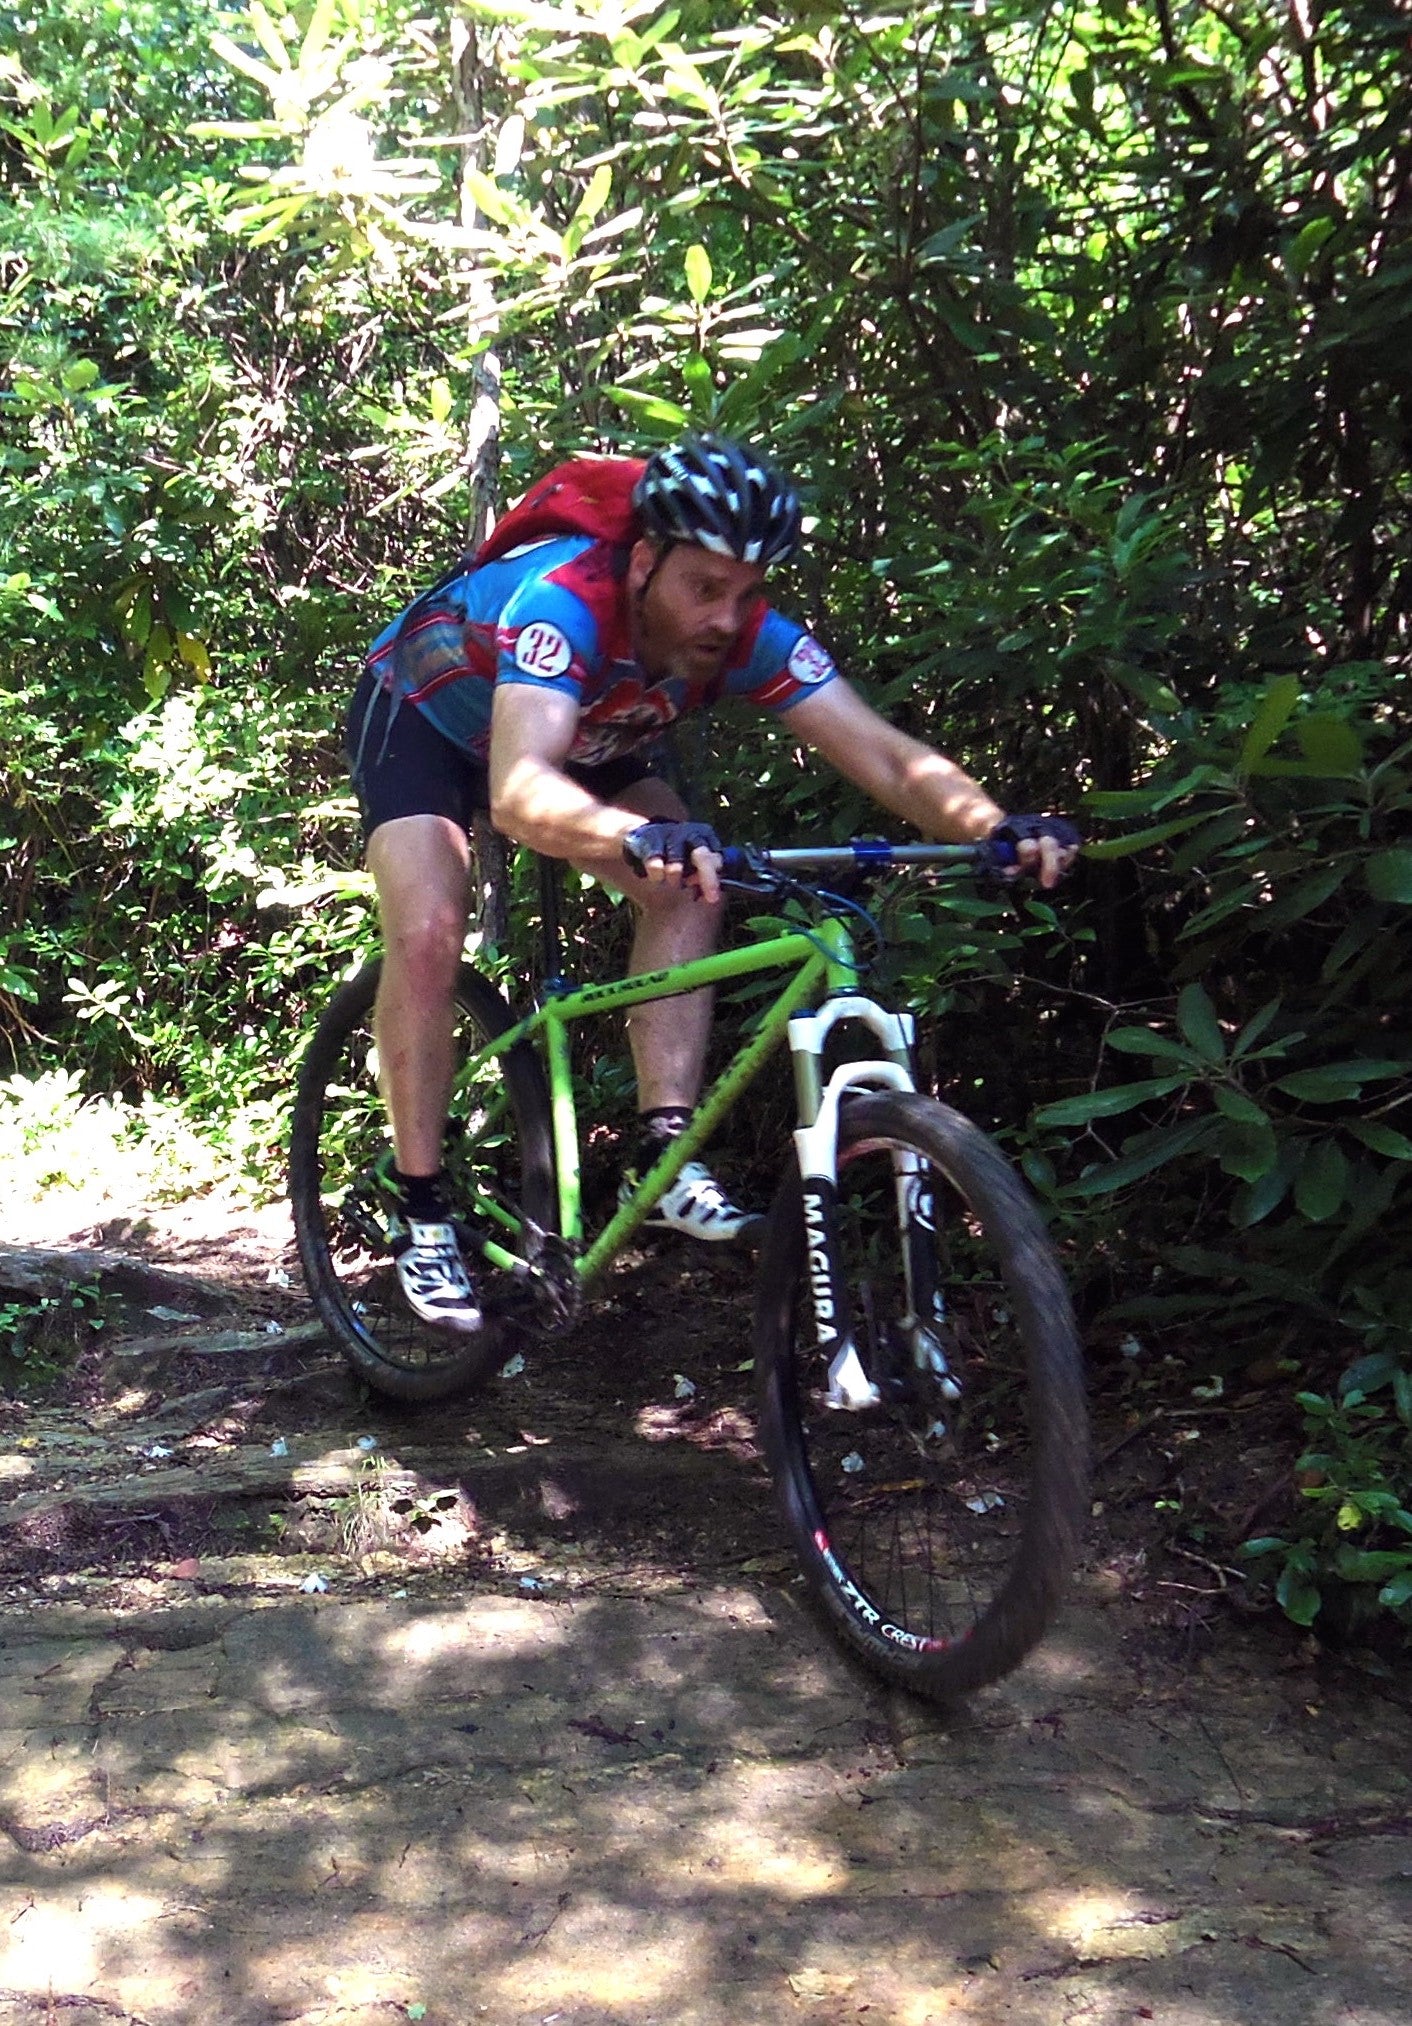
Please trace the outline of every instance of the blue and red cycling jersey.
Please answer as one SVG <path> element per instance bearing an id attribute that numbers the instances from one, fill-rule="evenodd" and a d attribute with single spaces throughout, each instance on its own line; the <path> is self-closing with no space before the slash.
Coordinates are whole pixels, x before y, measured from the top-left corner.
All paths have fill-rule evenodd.
<path id="1" fill-rule="evenodd" d="M 482 762 L 488 754 L 493 693 L 499 682 L 538 686 L 575 699 L 580 714 L 568 761 L 599 766 L 651 743 L 675 718 L 722 701 L 743 699 L 778 715 L 834 678 L 838 672 L 826 651 L 799 625 L 760 601 L 728 652 L 722 668 L 704 684 L 669 675 L 654 681 L 634 658 L 624 584 L 629 551 L 607 542 L 572 535 L 538 542 L 457 576 L 418 600 L 380 634 L 369 652 L 368 667 L 382 687 L 419 710 L 453 744 Z"/>

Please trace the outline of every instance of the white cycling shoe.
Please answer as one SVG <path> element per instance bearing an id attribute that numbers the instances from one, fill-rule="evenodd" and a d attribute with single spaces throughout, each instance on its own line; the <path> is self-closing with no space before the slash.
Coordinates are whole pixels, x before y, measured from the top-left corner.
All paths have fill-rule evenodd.
<path id="1" fill-rule="evenodd" d="M 688 1161 L 645 1221 L 645 1229 L 673 1231 L 707 1243 L 726 1243 L 757 1234 L 765 1221 L 761 1214 L 744 1211 L 732 1202 L 721 1185 L 701 1161 Z M 625 1175 L 619 1191 L 619 1205 L 627 1201 L 639 1178 L 632 1172 Z"/>
<path id="2" fill-rule="evenodd" d="M 403 1295 L 412 1311 L 428 1325 L 453 1332 L 472 1333 L 482 1328 L 483 1317 L 470 1277 L 460 1254 L 453 1226 L 448 1222 L 426 1222 L 408 1218 L 405 1234 L 394 1243 L 396 1268 Z"/>

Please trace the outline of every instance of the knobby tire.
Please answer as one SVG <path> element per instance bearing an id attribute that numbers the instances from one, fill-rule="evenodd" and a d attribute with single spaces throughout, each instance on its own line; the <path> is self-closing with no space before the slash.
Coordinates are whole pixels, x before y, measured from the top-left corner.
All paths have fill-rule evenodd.
<path id="1" fill-rule="evenodd" d="M 289 1186 L 302 1270 L 321 1319 L 356 1375 L 381 1395 L 407 1402 L 435 1401 L 468 1391 L 506 1361 L 518 1339 L 511 1291 L 467 1254 L 485 1314 L 484 1328 L 464 1337 L 421 1324 L 402 1301 L 390 1250 L 378 1241 L 391 1207 L 372 1178 L 376 1161 L 388 1150 L 388 1128 L 374 1073 L 371 1016 L 381 966 L 374 961 L 339 989 L 323 1014 L 300 1068 L 291 1137 Z M 482 1186 L 494 1167 L 496 1192 L 509 1208 L 523 1212 L 547 1232 L 557 1226 L 550 1100 L 539 1061 L 523 1043 L 492 1065 L 474 1091 L 459 1080 L 454 1091 L 446 1160 L 454 1190 L 458 1175 L 473 1175 Z M 460 1062 L 513 1024 L 511 1009 L 498 991 L 470 966 L 462 966 L 456 985 Z M 492 1149 L 479 1127 L 489 1096 L 508 1099 L 504 1128 L 495 1127 Z"/>
<path id="2" fill-rule="evenodd" d="M 772 1206 L 761 1253 L 754 1339 L 762 1437 L 787 1525 L 812 1593 L 834 1631 L 877 1675 L 942 1703 L 995 1681 L 1020 1663 L 1049 1626 L 1076 1555 L 1088 1507 L 1087 1432 L 1082 1356 L 1066 1287 L 1035 1202 L 998 1148 L 962 1115 L 920 1094 L 893 1092 L 845 1099 L 840 1121 L 838 1183 L 841 1266 L 864 1365 L 894 1373 L 885 1403 L 855 1412 L 824 1405 L 825 1359 L 815 1340 L 798 1167 L 791 1161 Z M 938 1379 L 897 1348 L 905 1333 L 889 1326 L 907 1306 L 898 1292 L 900 1237 L 887 1200 L 892 1148 L 909 1149 L 927 1163 L 944 1319 L 937 1328 L 961 1398 L 942 1398 Z"/>

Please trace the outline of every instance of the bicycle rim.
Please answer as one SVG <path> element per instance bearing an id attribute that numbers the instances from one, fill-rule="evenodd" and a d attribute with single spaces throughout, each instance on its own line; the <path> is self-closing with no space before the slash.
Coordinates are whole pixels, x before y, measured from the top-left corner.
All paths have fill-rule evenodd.
<path id="1" fill-rule="evenodd" d="M 452 1202 L 486 1317 L 485 1328 L 471 1337 L 431 1329 L 415 1317 L 402 1298 L 391 1250 L 398 1207 L 388 1180 L 390 1145 L 371 1021 L 379 967 L 373 964 L 340 990 L 320 1023 L 301 1070 L 291 1146 L 291 1192 L 301 1263 L 322 1318 L 357 1374 L 377 1390 L 393 1398 L 428 1401 L 464 1391 L 502 1363 L 514 1347 L 516 1302 L 512 1281 L 477 1264 L 473 1235 L 489 1230 L 507 1250 L 519 1251 L 526 1216 L 545 1231 L 554 1227 L 552 1139 L 548 1099 L 537 1060 L 523 1047 L 469 1075 L 466 1063 L 512 1021 L 506 1003 L 479 974 L 463 969 L 456 993 L 456 1073 L 444 1157 Z"/>
<path id="2" fill-rule="evenodd" d="M 806 1576 L 835 1629 L 878 1673 L 940 1700 L 969 1691 L 1013 1668 L 1041 1636 L 1055 1609 L 1087 1508 L 1085 1418 L 1080 1354 L 1066 1292 L 1036 1209 L 1001 1153 L 961 1116 L 924 1097 L 893 1094 L 850 1101 L 840 1130 L 837 1208 L 839 1262 L 860 1359 L 879 1396 L 875 1404 L 843 1410 L 829 1405 L 827 1363 L 815 1340 L 797 1177 L 787 1178 L 774 1207 L 762 1262 L 756 1353 L 762 1387 L 762 1433 Z M 913 1265 L 931 1285 L 920 1318 L 912 1311 L 898 1215 L 899 1169 L 912 1205 Z"/>

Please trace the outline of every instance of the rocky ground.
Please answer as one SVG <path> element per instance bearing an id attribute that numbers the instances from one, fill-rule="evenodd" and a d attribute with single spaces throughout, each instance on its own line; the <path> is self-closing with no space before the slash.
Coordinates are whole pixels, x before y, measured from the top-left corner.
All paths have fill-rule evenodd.
<path id="1" fill-rule="evenodd" d="M 366 1397 L 327 1348 L 293 1280 L 284 1216 L 211 1203 L 73 1230 L 32 1223 L 0 1279 L 98 1287 L 79 1315 L 86 1346 L 44 1400 L 0 1402 L 0 2026 L 78 2015 L 155 2026 L 271 2022 L 623 2022 L 1123 2022 L 1402 2025 L 1411 2010 L 1412 1800 L 1405 1683 L 1319 1654 L 1284 1625 L 1235 1606 L 1242 1580 L 1216 1553 L 1155 1536 L 1151 1514 L 1213 1434 L 1198 1415 L 1129 1414 L 1102 1430 L 1093 1543 L 1061 1625 L 1023 1670 L 957 1714 L 920 1708 L 856 1674 L 802 1607 L 751 1439 L 745 1265 L 646 1251 L 624 1264 L 590 1318 L 473 1401 L 410 1413 Z M 1270 1462 L 1238 1404 L 1223 1472 L 1234 1524 L 1264 1496 Z"/>

